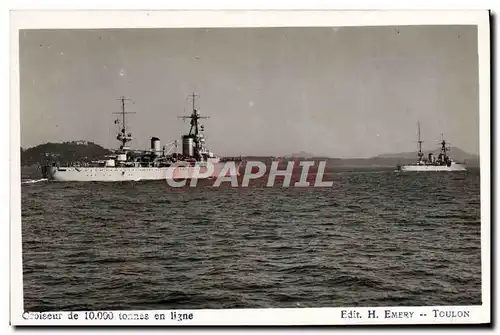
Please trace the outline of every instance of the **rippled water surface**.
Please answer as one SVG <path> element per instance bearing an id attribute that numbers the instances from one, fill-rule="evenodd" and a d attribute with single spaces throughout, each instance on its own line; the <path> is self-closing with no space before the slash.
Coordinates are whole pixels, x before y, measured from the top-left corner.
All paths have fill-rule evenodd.
<path id="1" fill-rule="evenodd" d="M 356 171 L 334 171 L 327 177 L 335 183 L 331 188 L 266 188 L 264 180 L 253 183 L 248 188 L 212 187 L 207 180 L 195 188 L 171 188 L 164 182 L 86 183 L 56 183 L 44 181 L 22 184 L 22 209 L 24 306 L 27 311 L 56 310 L 103 310 L 197 308 L 230 308 L 461 305 L 481 304 L 481 286 L 479 170 L 471 170 L 466 173 L 427 173 L 399 174 L 389 170 L 360 170 Z"/>

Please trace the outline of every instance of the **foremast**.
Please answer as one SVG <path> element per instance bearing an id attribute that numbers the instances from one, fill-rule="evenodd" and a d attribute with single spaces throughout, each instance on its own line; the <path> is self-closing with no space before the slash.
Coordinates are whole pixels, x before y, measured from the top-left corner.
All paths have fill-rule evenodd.
<path id="1" fill-rule="evenodd" d="M 420 123 L 418 120 L 418 154 L 417 152 L 418 159 L 418 163 L 423 162 L 423 157 L 424 155 L 422 151 L 422 145 L 423 141 L 421 139 Z"/>
<path id="2" fill-rule="evenodd" d="M 134 112 L 126 112 L 125 109 L 125 105 L 126 101 L 130 101 L 130 99 L 128 99 L 123 96 L 118 99 L 120 101 L 121 107 L 121 111 L 113 114 L 121 114 L 121 129 L 117 135 L 117 140 L 121 142 L 120 149 L 123 153 L 130 149 L 130 147 L 128 147 L 127 143 L 133 140 L 132 134 L 129 131 L 127 134 L 126 115 L 129 114 L 134 114 Z M 119 124 L 120 120 L 118 118 L 116 121 L 115 119 L 115 124 Z"/>

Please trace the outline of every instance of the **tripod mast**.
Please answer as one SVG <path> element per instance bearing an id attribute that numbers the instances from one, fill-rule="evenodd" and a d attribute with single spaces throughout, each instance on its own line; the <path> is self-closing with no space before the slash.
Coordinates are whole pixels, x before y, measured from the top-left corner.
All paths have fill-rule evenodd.
<path id="1" fill-rule="evenodd" d="M 132 99 L 128 99 L 123 96 L 118 99 L 120 101 L 121 105 L 121 111 L 113 114 L 121 114 L 122 118 L 121 125 L 122 125 L 122 129 L 120 131 L 117 136 L 117 140 L 121 142 L 120 150 L 125 150 L 130 149 L 127 147 L 127 143 L 131 141 L 133 139 L 131 133 L 127 133 L 126 128 L 126 119 L 125 115 L 128 114 L 136 114 L 133 112 L 127 112 L 125 111 L 125 107 L 126 101 L 130 101 Z M 119 123 L 119 120 L 115 120 L 115 123 Z"/>

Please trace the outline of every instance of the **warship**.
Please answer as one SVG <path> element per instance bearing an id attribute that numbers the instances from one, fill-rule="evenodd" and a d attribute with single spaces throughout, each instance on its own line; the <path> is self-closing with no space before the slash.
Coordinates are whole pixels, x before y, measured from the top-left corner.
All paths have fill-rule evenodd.
<path id="1" fill-rule="evenodd" d="M 440 152 L 437 157 L 432 153 L 428 153 L 428 157 L 424 157 L 424 153 L 422 151 L 422 142 L 420 134 L 420 124 L 418 121 L 418 145 L 417 160 L 415 163 L 397 166 L 396 172 L 427 172 L 438 171 L 442 172 L 455 171 L 467 171 L 466 163 L 455 162 L 448 154 L 450 150 L 446 142 L 442 137 L 440 144 L 441 145 Z"/>
<path id="2" fill-rule="evenodd" d="M 228 159 L 224 159 L 216 155 L 205 146 L 204 126 L 199 121 L 209 117 L 200 115 L 200 111 L 195 106 L 195 100 L 197 96 L 194 92 L 190 97 L 192 98 L 192 111 L 190 115 L 178 117 L 184 120 L 190 120 L 190 129 L 188 134 L 182 135 L 182 153 L 177 153 L 178 143 L 177 139 L 162 146 L 159 137 L 151 137 L 150 148 L 145 150 L 132 150 L 129 145 L 133 138 L 131 133 L 127 131 L 126 115 L 133 113 L 125 111 L 125 103 L 127 99 L 123 96 L 119 99 L 121 103 L 121 111 L 114 114 L 121 114 L 121 120 L 117 119 L 114 123 L 121 126 L 116 138 L 120 143 L 119 149 L 114 151 L 112 155 L 107 156 L 102 159 L 88 162 L 78 162 L 62 166 L 55 162 L 41 166 L 43 178 L 56 181 L 98 181 L 106 182 L 175 179 L 213 178 L 222 173 L 226 176 L 239 175 L 241 160 L 234 159 L 226 166 Z"/>

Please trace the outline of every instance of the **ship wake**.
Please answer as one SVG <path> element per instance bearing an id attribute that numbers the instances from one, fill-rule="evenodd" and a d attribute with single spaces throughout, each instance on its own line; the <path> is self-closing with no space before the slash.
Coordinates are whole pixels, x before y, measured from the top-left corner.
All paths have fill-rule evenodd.
<path id="1" fill-rule="evenodd" d="M 35 179 L 23 180 L 22 179 L 21 184 L 30 184 L 42 182 L 49 180 L 46 178 L 42 178 L 40 179 Z"/>

